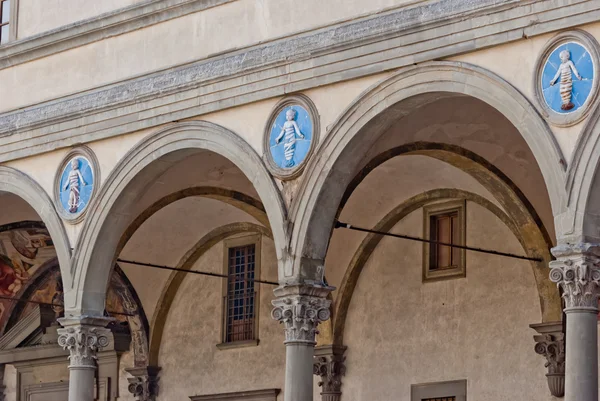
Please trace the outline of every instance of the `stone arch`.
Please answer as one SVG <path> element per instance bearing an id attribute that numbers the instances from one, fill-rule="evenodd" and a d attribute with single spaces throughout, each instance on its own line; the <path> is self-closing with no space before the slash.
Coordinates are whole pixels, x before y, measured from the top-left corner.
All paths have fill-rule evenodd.
<path id="1" fill-rule="evenodd" d="M 560 242 L 600 242 L 600 175 L 598 171 L 600 164 L 600 117 L 599 113 L 600 105 L 595 112 L 591 113 L 585 126 L 578 138 L 568 167 L 566 180 L 567 210 L 557 217 L 557 236 Z"/>
<path id="2" fill-rule="evenodd" d="M 187 273 L 179 272 L 172 272 L 166 282 L 162 290 L 157 304 L 158 306 L 154 313 L 150 330 L 150 342 L 149 363 L 153 366 L 158 366 L 158 360 L 162 338 L 167 318 L 175 297 Z M 232 223 L 217 228 L 208 233 L 199 240 L 180 260 L 176 267 L 185 270 L 191 270 L 196 262 L 210 249 L 217 244 L 227 238 L 240 233 L 258 233 L 273 239 L 271 231 L 264 227 L 251 223 Z"/>
<path id="3" fill-rule="evenodd" d="M 29 176 L 19 170 L 5 166 L 0 166 L 0 192 L 8 192 L 20 197 L 32 207 L 47 227 L 49 233 L 52 238 L 58 259 L 62 277 L 67 278 L 71 277 L 71 246 L 64 225 L 57 212 L 52 201 L 43 188 Z"/>
<path id="4" fill-rule="evenodd" d="M 169 167 L 183 158 L 199 150 L 206 150 L 217 154 L 229 160 L 241 170 L 253 185 L 264 205 L 272 229 L 278 260 L 283 261 L 287 241 L 286 210 L 277 187 L 258 154 L 242 139 L 234 133 L 218 125 L 202 121 L 192 121 L 175 124 L 164 128 L 144 139 L 121 160 L 107 180 L 92 203 L 83 227 L 73 259 L 73 278 L 65 290 L 66 310 L 71 314 L 102 315 L 106 285 L 110 271 L 114 261 L 121 236 L 133 218 L 126 218 L 127 211 L 134 203 L 144 187 Z"/>
<path id="5" fill-rule="evenodd" d="M 375 85 L 362 94 L 336 121 L 307 168 L 307 174 L 302 183 L 297 202 L 293 204 L 290 210 L 295 223 L 291 238 L 291 248 L 294 255 L 293 265 L 285 271 L 284 282 L 292 283 L 304 280 L 322 281 L 323 265 L 335 216 L 341 200 L 360 159 L 392 122 L 408 114 L 417 107 L 449 95 L 461 95 L 473 97 L 491 106 L 503 115 L 519 132 L 531 150 L 542 172 L 554 215 L 559 214 L 564 208 L 564 172 L 560 166 L 564 161 L 561 151 L 550 129 L 534 107 L 521 93 L 501 78 L 479 67 L 459 62 L 431 62 L 407 68 Z"/>
<path id="6" fill-rule="evenodd" d="M 479 204 L 491 212 L 508 227 L 518 240 L 529 257 L 543 257 L 543 262 L 530 261 L 538 289 L 542 318 L 542 322 L 561 320 L 561 303 L 557 291 L 548 293 L 548 287 L 553 287 L 546 275 L 545 281 L 540 282 L 538 276 L 547 271 L 547 264 L 550 259 L 548 245 L 544 246 L 544 241 L 531 242 L 530 236 L 526 232 L 533 219 L 526 211 L 516 206 L 509 209 L 507 213 L 493 203 L 480 195 L 460 189 L 444 188 L 428 191 L 414 196 L 404 201 L 392 210 L 373 227 L 374 230 L 387 232 L 409 214 L 429 203 L 445 199 L 463 199 Z M 344 275 L 336 300 L 333 316 L 333 344 L 342 345 L 346 320 L 351 300 L 359 278 L 365 265 L 383 237 L 375 234 L 367 234 L 354 255 Z M 530 220 L 528 224 L 522 225 L 526 220 Z"/>

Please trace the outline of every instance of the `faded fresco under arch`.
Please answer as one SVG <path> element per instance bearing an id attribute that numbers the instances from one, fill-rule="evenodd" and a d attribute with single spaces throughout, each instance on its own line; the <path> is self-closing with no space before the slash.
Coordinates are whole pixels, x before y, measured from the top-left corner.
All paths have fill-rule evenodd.
<path id="1" fill-rule="evenodd" d="M 64 316 L 64 293 L 60 269 L 53 244 L 45 225 L 41 222 L 24 221 L 0 226 L 0 298 L 0 335 L 4 334 L 30 313 L 39 304 L 49 304 L 57 319 Z M 106 315 L 116 319 L 111 325 L 112 331 L 130 334 L 134 356 L 135 366 L 146 366 L 148 361 L 148 323 L 140 302 L 134 289 L 121 269 L 116 265 L 111 276 L 106 301 Z M 16 302 L 10 298 L 26 300 L 30 302 Z"/>

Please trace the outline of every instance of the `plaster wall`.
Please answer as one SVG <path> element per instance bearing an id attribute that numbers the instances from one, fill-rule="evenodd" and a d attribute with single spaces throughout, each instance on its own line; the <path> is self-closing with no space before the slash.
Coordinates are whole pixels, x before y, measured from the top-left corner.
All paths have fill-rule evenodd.
<path id="1" fill-rule="evenodd" d="M 93 2 L 82 0 L 62 0 L 54 1 L 50 7 L 42 0 L 19 0 L 19 7 L 18 32 L 17 36 L 19 39 L 24 38 L 59 27 L 121 8 L 143 1 L 144 0 L 105 0 L 98 2 Z"/>
<path id="2" fill-rule="evenodd" d="M 325 4 L 316 0 L 306 0 L 301 7 L 289 0 L 282 1 L 268 0 L 257 2 L 253 0 L 238 0 L 134 31 L 0 71 L 0 81 L 3 85 L 3 92 L 12 95 L 0 97 L 0 111 L 5 111 L 74 93 L 158 70 L 202 59 L 217 54 L 299 32 L 313 29 L 370 13 L 382 11 L 390 7 L 409 2 L 405 0 L 376 0 L 368 2 L 356 0 L 345 2 L 343 8 L 334 2 Z M 72 15 L 65 13 L 64 21 L 44 24 L 37 29 L 25 20 L 24 34 L 36 33 L 80 18 L 79 10 L 85 8 L 83 0 L 61 0 L 76 4 Z M 117 1 L 111 0 L 105 8 L 109 9 Z M 42 14 L 46 9 L 40 8 L 34 15 Z M 127 5 L 139 0 L 128 0 Z M 40 0 L 24 0 L 32 3 Z"/>
<path id="3" fill-rule="evenodd" d="M 27 220 L 38 221 L 40 218 L 30 205 L 16 195 L 0 192 L 0 204 L 2 205 L 0 208 L 0 225 Z"/>
<path id="4" fill-rule="evenodd" d="M 159 356 L 159 363 L 162 368 L 160 382 L 161 386 L 159 400 L 174 400 L 187 399 L 188 396 L 273 388 L 283 388 L 285 357 L 284 336 L 281 326 L 269 316 L 272 308 L 270 301 L 273 299 L 272 286 L 260 285 L 259 334 L 260 345 L 253 347 L 220 350 L 215 346 L 221 342 L 222 284 L 220 279 L 187 274 L 177 294 L 167 319 Z M 277 270 L 275 251 L 272 241 L 263 236 L 262 243 L 261 278 L 267 280 L 276 280 Z M 215 272 L 223 272 L 223 242 L 212 247 L 195 265 L 193 269 Z"/>
<path id="5" fill-rule="evenodd" d="M 150 218 L 134 233 L 121 253 L 120 257 L 127 260 L 146 262 L 169 266 L 176 266 L 187 252 L 205 235 L 215 228 L 234 222 L 245 222 L 258 223 L 252 217 L 232 206 L 217 200 L 195 197 L 191 197 L 180 200 L 169 205 L 159 211 Z M 136 290 L 150 324 L 163 288 L 171 272 L 148 267 L 119 263 Z"/>
<path id="6" fill-rule="evenodd" d="M 533 331 L 527 325 L 540 322 L 540 307 L 533 275 L 527 262 L 467 252 L 467 278 L 422 284 L 422 244 L 385 237 L 373 254 L 362 273 L 350 305 L 344 339 L 347 346 L 347 372 L 344 382 L 344 399 L 350 401 L 366 401 L 389 400 L 410 401 L 410 384 L 468 379 L 468 398 L 485 401 L 507 399 L 552 400 L 547 387 L 543 359 L 533 352 Z M 500 244 L 508 252 L 523 253 L 522 249 L 510 231 L 491 212 L 472 202 L 467 202 L 467 242 L 470 246 L 493 248 Z M 417 210 L 398 223 L 393 231 L 418 236 L 423 235 L 422 210 Z"/>

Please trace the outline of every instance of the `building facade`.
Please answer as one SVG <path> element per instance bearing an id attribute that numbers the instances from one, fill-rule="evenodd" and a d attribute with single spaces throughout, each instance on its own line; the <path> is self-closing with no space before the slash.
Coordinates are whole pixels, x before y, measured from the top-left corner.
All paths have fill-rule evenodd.
<path id="1" fill-rule="evenodd" d="M 586 401 L 598 399 L 598 300 L 600 296 L 600 105 L 600 2 L 593 0 L 350 0 L 346 1 L 230 0 L 62 0 L 49 6 L 37 0 L 0 0 L 0 377 L 5 401 L 218 401 L 444 401 L 512 399 Z"/>

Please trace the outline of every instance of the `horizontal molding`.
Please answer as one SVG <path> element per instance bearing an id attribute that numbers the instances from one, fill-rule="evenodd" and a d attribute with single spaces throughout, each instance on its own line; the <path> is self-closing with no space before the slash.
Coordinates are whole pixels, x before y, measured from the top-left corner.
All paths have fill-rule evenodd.
<path id="1" fill-rule="evenodd" d="M 96 17 L 80 21 L 0 46 L 0 70 L 6 68 L 98 41 L 186 15 L 237 0 L 148 0 L 128 7 L 105 13 Z"/>
<path id="2" fill-rule="evenodd" d="M 370 75 L 418 63 L 455 55 L 600 20 L 600 2 L 593 0 L 550 0 L 534 1 L 512 0 L 438 0 L 419 4 L 246 48 L 190 64 L 8 113 L 0 114 L 0 162 L 135 131 L 284 94 Z"/>

